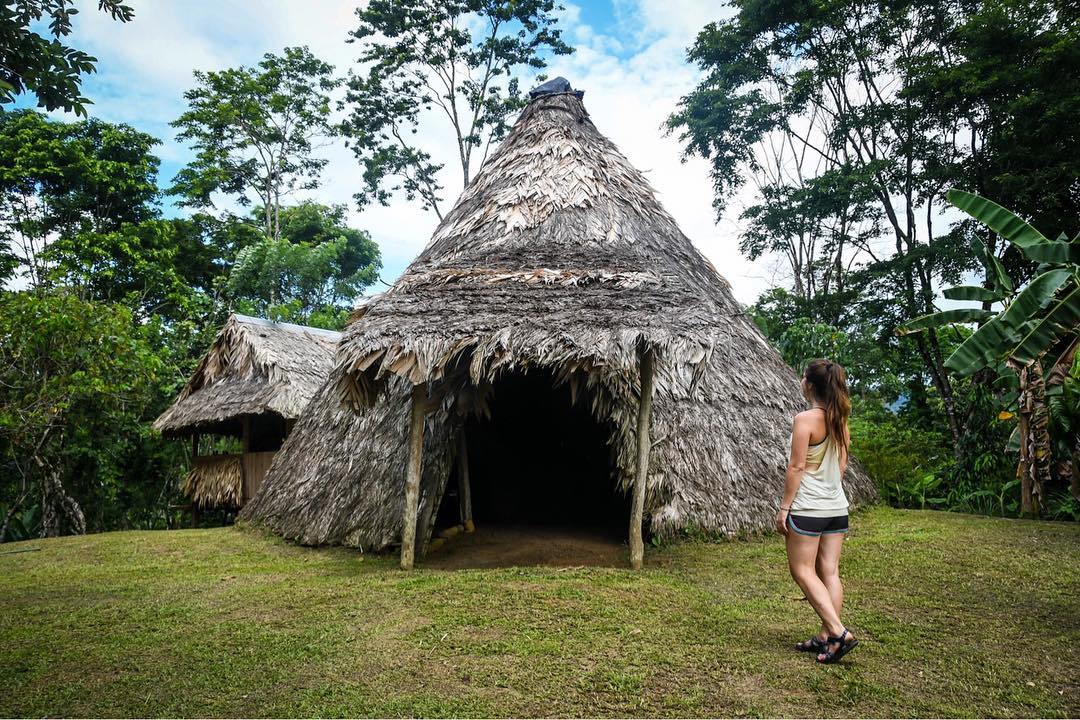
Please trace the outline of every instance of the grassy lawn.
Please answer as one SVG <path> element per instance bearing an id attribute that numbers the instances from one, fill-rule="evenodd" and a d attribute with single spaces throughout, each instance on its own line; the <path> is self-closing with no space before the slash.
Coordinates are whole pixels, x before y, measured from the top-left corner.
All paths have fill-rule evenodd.
<path id="1" fill-rule="evenodd" d="M 813 630 L 812 612 L 787 575 L 778 537 L 727 543 L 689 542 L 647 551 L 647 570 L 533 568 L 400 572 L 395 557 L 296 547 L 257 533 L 232 529 L 115 533 L 2 546 L 0 551 L 39 546 L 40 552 L 0 555 L 0 715 L 236 716 L 291 715 L 455 715 L 1080 716 L 1080 526 L 876 508 L 856 516 L 842 566 L 848 594 L 845 617 L 863 642 L 840 666 L 823 667 L 788 647 Z"/>

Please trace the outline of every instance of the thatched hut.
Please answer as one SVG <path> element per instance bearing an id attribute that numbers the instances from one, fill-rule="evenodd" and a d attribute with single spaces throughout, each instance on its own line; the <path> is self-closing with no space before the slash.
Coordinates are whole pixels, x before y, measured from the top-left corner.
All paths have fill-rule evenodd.
<path id="1" fill-rule="evenodd" d="M 154 423 L 153 427 L 167 437 L 191 437 L 193 462 L 183 488 L 195 508 L 242 507 L 258 490 L 274 456 L 308 402 L 325 381 L 331 369 L 340 333 L 232 314 L 174 403 Z M 240 452 L 200 454 L 200 445 L 213 445 L 206 436 L 225 436 L 237 439 Z"/>
<path id="2" fill-rule="evenodd" d="M 727 283 L 663 211 L 647 181 L 592 124 L 580 94 L 555 81 L 537 90 L 508 135 L 436 230 L 429 244 L 391 288 L 356 311 L 345 332 L 331 377 L 312 401 L 243 517 L 306 544 L 341 544 L 377 549 L 401 542 L 403 566 L 425 550 L 437 524 L 470 520 L 474 508 L 478 524 L 512 518 L 572 523 L 608 518 L 630 530 L 632 560 L 640 563 L 642 520 L 659 537 L 689 528 L 726 535 L 770 526 L 781 495 L 791 417 L 806 406 L 796 376 L 734 299 Z M 863 502 L 875 492 L 866 475 L 853 463 L 845 482 L 851 499 Z"/>

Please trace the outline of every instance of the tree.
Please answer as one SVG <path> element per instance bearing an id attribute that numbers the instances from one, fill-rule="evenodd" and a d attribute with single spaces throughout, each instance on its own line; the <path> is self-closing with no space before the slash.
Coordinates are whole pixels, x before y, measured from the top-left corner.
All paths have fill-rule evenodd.
<path id="1" fill-rule="evenodd" d="M 559 7 L 551 0 L 374 0 L 355 10 L 359 23 L 349 42 L 361 41 L 363 50 L 358 60 L 364 71 L 350 72 L 344 106 L 350 112 L 342 127 L 349 144 L 364 168 L 364 189 L 355 196 L 362 205 L 374 200 L 386 204 L 393 191 L 404 190 L 409 200 L 419 197 L 425 209 L 432 209 L 441 220 L 441 187 L 437 175 L 442 166 L 432 162 L 431 154 L 415 140 L 424 112 L 437 108 L 453 129 L 463 186 L 468 186 L 475 169 L 474 154 L 482 148 L 481 165 L 490 147 L 508 133 L 510 115 L 524 106 L 517 73 L 521 69 L 540 70 L 546 66 L 545 54 L 565 55 L 574 51 L 562 39 L 553 14 Z"/>
<path id="2" fill-rule="evenodd" d="M 998 0 L 994 2 L 967 2 L 954 5 L 938 45 L 906 60 L 906 94 L 918 98 L 921 108 L 936 126 L 959 128 L 958 146 L 942 157 L 939 171 L 945 180 L 984 197 L 994 197 L 1038 227 L 1069 227 L 1080 213 L 1080 200 L 1072 187 L 1080 173 L 1080 138 L 1072 131 L 1080 106 L 1080 9 L 1074 2 Z M 991 252 L 996 252 L 996 235 L 971 218 L 957 226 L 962 234 L 978 233 Z M 1004 258 L 1007 264 L 1020 258 L 1014 247 Z M 1009 268 L 1023 273 L 1034 268 Z"/>
<path id="3" fill-rule="evenodd" d="M 884 232 L 859 243 L 871 261 L 858 270 L 867 278 L 864 297 L 883 311 L 879 324 L 893 327 L 933 310 L 937 285 L 955 281 L 974 264 L 965 239 L 973 225 L 946 230 L 935 226 L 948 186 L 1044 188 L 1047 172 L 1068 174 L 1080 152 L 1080 139 L 1055 120 L 1029 135 L 1049 109 L 1065 125 L 1074 116 L 1080 92 L 1075 73 L 1077 37 L 1076 11 L 1066 3 L 1005 1 L 952 3 L 939 0 L 882 4 L 855 0 L 779 2 L 740 0 L 736 18 L 704 27 L 689 55 L 707 74 L 701 84 L 685 97 L 667 125 L 687 143 L 687 152 L 710 159 L 718 213 L 747 176 L 765 168 L 769 144 L 787 141 L 796 157 L 806 154 L 820 161 L 819 177 L 833 174 L 857 201 L 870 197 Z M 955 448 L 965 431 L 937 332 L 931 329 L 912 338 L 924 369 L 942 400 Z M 829 200 L 835 181 L 817 187 L 814 183 L 784 183 L 810 198 L 785 208 L 789 191 L 765 197 L 766 219 L 809 220 L 811 232 L 824 220 L 835 223 L 836 212 L 821 216 L 801 212 Z M 1017 193 L 1027 202 L 1052 192 L 1056 208 L 1077 208 L 1076 194 L 1063 182 L 1056 191 Z M 765 247 L 802 240 L 788 225 L 772 222 Z M 992 67 L 993 76 L 979 75 Z"/>
<path id="4" fill-rule="evenodd" d="M 948 200 L 1038 264 L 1037 274 L 1020 290 L 1003 266 L 976 237 L 971 238 L 974 252 L 984 264 L 991 287 L 959 286 L 943 291 L 947 299 L 1004 304 L 999 313 L 981 307 L 952 309 L 926 315 L 906 325 L 903 332 L 919 332 L 956 323 L 974 322 L 980 324 L 947 359 L 946 366 L 959 376 L 969 376 L 986 369 L 1000 374 L 1005 366 L 1016 375 L 1019 391 L 1015 399 L 1019 423 L 1020 471 L 1022 482 L 1022 513 L 1033 516 L 1039 515 L 1044 488 L 1049 484 L 1053 457 L 1044 362 L 1059 386 L 1065 379 L 1080 346 L 1080 233 L 1070 242 L 1065 235 L 1051 241 L 1019 216 L 980 196 L 953 189 L 947 193 Z"/>
<path id="5" fill-rule="evenodd" d="M 82 75 L 96 71 L 96 58 L 60 42 L 73 31 L 72 17 L 79 12 L 73 0 L 22 0 L 0 4 L 0 105 L 13 102 L 18 95 L 29 92 L 36 94 L 39 106 L 51 111 L 60 108 L 86 117 L 85 105 L 92 102 L 80 94 Z M 98 0 L 98 10 L 105 12 L 115 21 L 126 23 L 135 18 L 133 9 L 117 0 Z M 40 21 L 48 17 L 48 33 L 51 39 L 31 30 L 31 25 Z"/>
<path id="6" fill-rule="evenodd" d="M 33 110 L 0 114 L 0 247 L 14 263 L 9 272 L 21 271 L 33 287 L 47 286 L 52 266 L 46 246 L 58 237 L 72 237 L 85 232 L 110 233 L 118 230 L 125 224 L 136 224 L 158 216 L 152 204 L 158 196 L 156 177 L 159 160 L 149 152 L 159 141 L 126 125 L 113 125 L 94 119 L 73 123 L 50 120 Z"/>
<path id="7" fill-rule="evenodd" d="M 241 311 L 277 320 L 309 324 L 336 329 L 342 327 L 354 299 L 376 280 L 381 263 L 378 247 L 367 233 L 345 226 L 345 207 L 339 206 L 329 207 L 310 202 L 281 210 L 282 238 L 263 238 L 241 249 L 228 277 L 228 291 L 231 302 Z"/>
<path id="8" fill-rule="evenodd" d="M 122 476 L 121 458 L 101 448 L 117 449 L 138 435 L 142 411 L 153 399 L 154 378 L 161 368 L 160 360 L 133 324 L 130 312 L 121 306 L 87 302 L 63 291 L 54 293 L 6 292 L 0 299 L 0 462 L 5 467 L 2 486 L 7 503 L 2 530 L 21 507 L 36 500 L 41 508 L 42 536 L 86 532 L 89 523 L 83 509 L 86 499 L 104 485 L 106 477 Z M 80 485 L 82 503 L 69 488 Z"/>
<path id="9" fill-rule="evenodd" d="M 72 123 L 50 120 L 33 110 L 0 114 L 0 250 L 2 279 L 21 278 L 33 289 L 44 291 L 63 285 L 87 300 L 123 302 L 142 320 L 155 311 L 175 314 L 192 299 L 188 281 L 177 270 L 206 252 L 200 238 L 180 232 L 184 221 L 162 220 L 158 206 L 157 170 L 160 162 L 151 152 L 159 141 L 126 125 L 116 125 L 93 119 Z"/>
<path id="10" fill-rule="evenodd" d="M 280 211 L 284 200 L 297 191 L 317 188 L 327 160 L 312 154 L 318 143 L 333 135 L 330 119 L 330 93 L 341 83 L 333 77 L 333 67 L 317 59 L 307 48 L 285 48 L 283 57 L 268 53 L 255 68 L 240 67 L 217 72 L 194 71 L 196 86 L 184 94 L 190 108 L 171 124 L 180 130 L 177 139 L 191 141 L 197 156 L 176 177 L 170 193 L 180 195 L 185 205 L 202 209 L 214 207 L 212 194 L 223 193 L 242 206 L 257 203 L 266 237 L 276 240 L 281 236 Z"/>

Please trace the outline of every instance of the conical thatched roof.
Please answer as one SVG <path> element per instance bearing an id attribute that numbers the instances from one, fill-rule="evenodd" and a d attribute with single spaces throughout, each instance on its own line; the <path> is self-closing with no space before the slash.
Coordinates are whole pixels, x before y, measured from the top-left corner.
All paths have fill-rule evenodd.
<path id="1" fill-rule="evenodd" d="M 169 437 L 194 432 L 238 432 L 238 418 L 273 413 L 287 420 L 296 420 L 311 398 L 325 381 L 331 369 L 340 333 L 234 314 L 228 320 L 175 402 L 154 423 L 153 427 Z"/>
<path id="2" fill-rule="evenodd" d="M 792 415 L 805 407 L 798 379 L 734 299 L 727 284 L 662 209 L 647 181 L 593 125 L 578 93 L 564 92 L 535 98 L 435 232 L 427 247 L 392 288 L 357 311 L 344 336 L 334 372 L 294 431 L 244 515 L 300 541 L 383 547 L 401 537 L 410 384 L 425 382 L 442 393 L 442 408 L 427 417 L 420 516 L 428 531 L 444 487 L 460 419 L 503 371 L 544 367 L 588 397 L 594 416 L 613 428 L 610 439 L 619 483 L 628 488 L 634 476 L 639 343 L 655 348 L 658 360 L 646 507 L 653 533 L 665 534 L 689 526 L 725 534 L 769 526 L 781 495 Z M 849 496 L 858 502 L 873 495 L 872 483 L 854 466 L 847 477 Z"/>

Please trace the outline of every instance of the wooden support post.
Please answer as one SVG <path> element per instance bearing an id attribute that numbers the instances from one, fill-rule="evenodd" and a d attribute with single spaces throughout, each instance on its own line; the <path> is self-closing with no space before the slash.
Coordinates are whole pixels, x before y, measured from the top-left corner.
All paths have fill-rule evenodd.
<path id="1" fill-rule="evenodd" d="M 250 416 L 244 416 L 242 419 L 242 452 L 246 453 L 250 452 L 251 440 L 251 420 Z"/>
<path id="2" fill-rule="evenodd" d="M 419 493 L 422 470 L 423 433 L 427 402 L 427 384 L 413 385 L 412 394 L 409 433 L 409 445 L 402 533 L 401 558 L 400 562 L 402 569 L 411 570 L 414 564 Z"/>
<path id="3" fill-rule="evenodd" d="M 199 447 L 200 433 L 193 433 L 191 439 L 192 443 L 191 454 L 191 463 L 193 467 L 199 455 Z M 201 517 L 200 508 L 193 499 L 190 506 L 192 515 L 192 528 L 199 528 Z"/>
<path id="4" fill-rule="evenodd" d="M 629 541 L 631 554 L 631 567 L 636 570 L 641 569 L 643 564 L 644 544 L 642 531 L 645 490 L 651 446 L 649 431 L 654 382 L 654 351 L 643 345 L 639 355 L 640 379 L 641 391 L 637 419 L 637 470 L 635 479 Z"/>
<path id="5" fill-rule="evenodd" d="M 458 474 L 459 484 L 459 499 L 461 523 L 465 532 L 470 533 L 475 530 L 471 498 L 471 492 L 467 446 L 464 425 L 459 434 L 459 446 L 458 451 L 459 470 Z"/>

